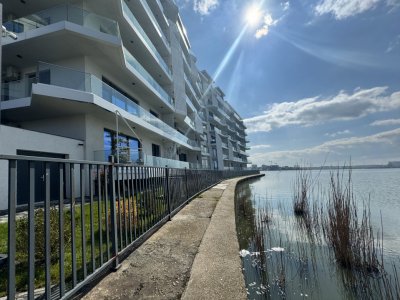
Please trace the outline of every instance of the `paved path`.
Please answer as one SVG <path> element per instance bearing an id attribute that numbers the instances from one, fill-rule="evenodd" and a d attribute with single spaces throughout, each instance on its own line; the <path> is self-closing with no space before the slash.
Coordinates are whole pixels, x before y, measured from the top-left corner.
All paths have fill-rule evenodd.
<path id="1" fill-rule="evenodd" d="M 236 235 L 234 205 L 234 190 L 239 179 L 230 179 L 205 192 L 191 202 L 126 259 L 122 263 L 121 267 L 115 272 L 108 275 L 86 295 L 83 299 L 178 299 L 182 298 L 187 299 L 246 299 L 246 293 L 239 255 L 239 248 Z"/>

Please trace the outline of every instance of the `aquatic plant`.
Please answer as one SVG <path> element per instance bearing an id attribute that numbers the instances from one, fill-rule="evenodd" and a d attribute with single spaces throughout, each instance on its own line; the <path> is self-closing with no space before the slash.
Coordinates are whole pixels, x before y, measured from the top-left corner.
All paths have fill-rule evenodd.
<path id="1" fill-rule="evenodd" d="M 350 269 L 355 269 L 369 273 L 379 273 L 383 268 L 383 263 L 378 251 L 384 251 L 379 247 L 379 243 L 374 236 L 371 219 L 369 204 L 363 203 L 361 220 L 359 221 L 357 206 L 353 192 L 351 173 L 350 169 L 346 181 L 343 173 L 338 170 L 336 174 L 331 172 L 329 196 L 327 207 L 327 213 L 323 225 L 323 229 L 327 243 L 332 249 L 336 260 L 343 268 Z"/>
<path id="2" fill-rule="evenodd" d="M 295 215 L 301 216 L 305 216 L 309 214 L 309 195 L 311 187 L 311 174 L 310 170 L 306 170 L 305 168 L 300 168 L 296 173 L 296 177 L 293 188 L 294 190 L 293 203 L 293 207 Z"/>

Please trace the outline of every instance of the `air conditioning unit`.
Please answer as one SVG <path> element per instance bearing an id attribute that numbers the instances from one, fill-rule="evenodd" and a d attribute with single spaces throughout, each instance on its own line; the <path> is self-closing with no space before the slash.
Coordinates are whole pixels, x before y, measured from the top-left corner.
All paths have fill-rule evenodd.
<path id="1" fill-rule="evenodd" d="M 5 68 L 5 72 L 4 77 L 3 75 L 4 80 L 11 81 L 20 79 L 19 78 L 19 74 L 20 74 L 19 70 L 15 67 L 13 66 L 9 66 Z"/>

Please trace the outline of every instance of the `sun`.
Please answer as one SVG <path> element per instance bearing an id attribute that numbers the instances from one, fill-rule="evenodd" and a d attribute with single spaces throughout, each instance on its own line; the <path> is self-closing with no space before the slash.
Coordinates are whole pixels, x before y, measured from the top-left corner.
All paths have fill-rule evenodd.
<path id="1" fill-rule="evenodd" d="M 262 17 L 262 11 L 259 5 L 254 4 L 248 8 L 246 11 L 245 18 L 247 24 L 251 26 L 256 26 L 260 21 Z"/>

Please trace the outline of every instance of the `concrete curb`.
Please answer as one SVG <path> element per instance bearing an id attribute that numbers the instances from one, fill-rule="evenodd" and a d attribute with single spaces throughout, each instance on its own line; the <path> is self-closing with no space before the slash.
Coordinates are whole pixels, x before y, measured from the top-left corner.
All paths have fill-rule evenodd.
<path id="1" fill-rule="evenodd" d="M 222 182 L 221 184 L 227 184 L 226 188 L 218 202 L 213 214 L 209 225 L 202 239 L 199 249 L 192 266 L 189 282 L 181 299 L 247 299 L 247 295 L 245 287 L 245 283 L 242 271 L 242 263 L 239 254 L 239 247 L 236 230 L 234 201 L 236 186 L 239 182 L 263 176 L 265 175 L 261 174 L 233 179 Z"/>

